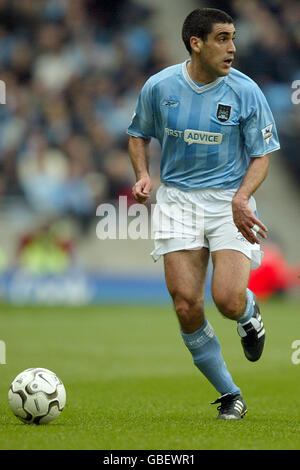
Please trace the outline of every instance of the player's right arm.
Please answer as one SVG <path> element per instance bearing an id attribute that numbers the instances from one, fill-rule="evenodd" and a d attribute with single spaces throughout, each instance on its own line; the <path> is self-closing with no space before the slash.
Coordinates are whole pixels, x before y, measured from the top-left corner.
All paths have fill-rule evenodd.
<path id="1" fill-rule="evenodd" d="M 129 140 L 129 153 L 131 161 L 136 177 L 136 182 L 132 189 L 132 193 L 136 201 L 140 203 L 145 203 L 150 196 L 150 193 L 152 189 L 152 182 L 149 173 L 149 147 L 150 139 L 146 139 L 141 137 L 137 137 L 130 135 Z"/>
<path id="2" fill-rule="evenodd" d="M 145 84 L 142 89 L 139 96 L 131 123 L 127 131 L 129 135 L 129 153 L 131 161 L 136 177 L 136 182 L 132 189 L 133 195 L 137 202 L 141 203 L 145 203 L 150 196 L 150 192 L 152 189 L 152 182 L 149 173 L 149 146 L 151 137 L 156 137 L 155 128 L 153 98 L 153 91 L 151 83 L 151 78 Z"/>

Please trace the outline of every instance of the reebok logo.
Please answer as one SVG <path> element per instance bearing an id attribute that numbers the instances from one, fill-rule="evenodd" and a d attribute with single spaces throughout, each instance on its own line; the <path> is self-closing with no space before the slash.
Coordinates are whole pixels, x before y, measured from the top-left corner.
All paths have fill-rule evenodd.
<path id="1" fill-rule="evenodd" d="M 170 107 L 174 107 L 178 106 L 179 102 L 179 101 L 175 99 L 171 99 L 171 98 L 169 99 L 165 99 L 162 104 L 165 106 Z"/>

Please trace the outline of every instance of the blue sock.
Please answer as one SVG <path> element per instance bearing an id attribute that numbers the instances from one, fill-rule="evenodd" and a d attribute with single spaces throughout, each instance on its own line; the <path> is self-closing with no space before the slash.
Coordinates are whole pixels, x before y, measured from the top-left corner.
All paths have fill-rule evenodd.
<path id="1" fill-rule="evenodd" d="M 186 334 L 181 332 L 182 337 L 185 344 L 191 353 L 195 364 L 198 368 L 221 395 L 228 393 L 235 394 L 241 393 L 240 389 L 235 385 L 221 354 L 221 347 L 212 327 L 206 319 L 203 326 L 192 334 Z"/>
<path id="2" fill-rule="evenodd" d="M 253 314 L 254 310 L 254 305 L 253 300 L 254 302 L 254 296 L 253 292 L 249 289 L 247 288 L 246 292 L 247 300 L 246 307 L 244 312 L 240 318 L 237 319 L 238 323 L 245 324 L 249 322 Z"/>

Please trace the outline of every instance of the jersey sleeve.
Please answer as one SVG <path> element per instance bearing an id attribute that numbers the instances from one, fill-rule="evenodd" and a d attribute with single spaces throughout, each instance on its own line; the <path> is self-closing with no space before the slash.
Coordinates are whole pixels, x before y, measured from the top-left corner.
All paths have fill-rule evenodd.
<path id="1" fill-rule="evenodd" d="M 242 118 L 241 127 L 248 156 L 253 157 L 264 155 L 279 149 L 280 148 L 275 121 L 267 101 L 264 95 L 257 85 L 252 88 L 245 101 L 244 108 L 244 117 Z"/>
<path id="2" fill-rule="evenodd" d="M 136 137 L 140 137 L 145 138 L 155 137 L 155 128 L 153 106 L 153 92 L 150 80 L 148 80 L 143 87 L 139 95 L 133 116 L 130 124 L 127 130 L 127 133 Z"/>

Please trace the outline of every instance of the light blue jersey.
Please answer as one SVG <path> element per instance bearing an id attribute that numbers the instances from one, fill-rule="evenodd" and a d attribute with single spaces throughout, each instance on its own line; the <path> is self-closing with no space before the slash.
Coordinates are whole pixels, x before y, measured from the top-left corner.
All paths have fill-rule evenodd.
<path id="1" fill-rule="evenodd" d="M 162 148 L 161 171 L 161 182 L 185 190 L 191 190 L 205 188 L 235 188 L 239 187 L 247 170 L 251 157 L 262 156 L 280 148 L 274 119 L 264 95 L 256 83 L 244 74 L 232 68 L 228 76 L 220 77 L 215 81 L 199 87 L 189 76 L 186 62 L 169 67 L 154 75 L 146 82 L 140 93 L 133 118 L 127 132 L 133 136 L 147 138 L 153 137 L 158 139 Z"/>

